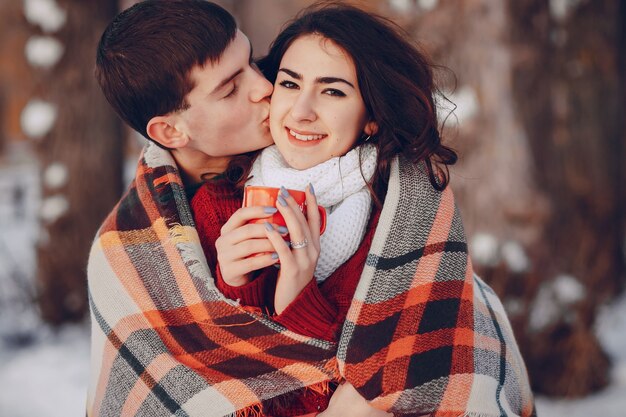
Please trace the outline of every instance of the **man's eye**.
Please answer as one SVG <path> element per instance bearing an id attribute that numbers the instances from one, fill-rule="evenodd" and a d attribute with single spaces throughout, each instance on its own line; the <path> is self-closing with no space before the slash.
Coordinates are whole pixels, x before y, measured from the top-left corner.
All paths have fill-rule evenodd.
<path id="1" fill-rule="evenodd" d="M 233 87 L 233 89 L 224 97 L 227 98 L 235 95 L 238 90 L 238 88 L 235 84 Z"/>
<path id="2" fill-rule="evenodd" d="M 298 85 L 291 81 L 286 80 L 279 82 L 279 85 L 285 88 L 290 89 L 297 89 L 298 87 Z"/>
<path id="3" fill-rule="evenodd" d="M 323 91 L 323 94 L 339 97 L 345 97 L 346 95 L 345 93 L 340 90 L 331 88 Z"/>

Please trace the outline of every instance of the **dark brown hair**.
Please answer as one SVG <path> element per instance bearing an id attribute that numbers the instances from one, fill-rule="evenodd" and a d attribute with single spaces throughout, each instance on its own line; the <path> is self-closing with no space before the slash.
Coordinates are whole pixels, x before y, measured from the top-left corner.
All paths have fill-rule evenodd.
<path id="1" fill-rule="evenodd" d="M 455 152 L 441 143 L 434 95 L 438 90 L 433 79 L 432 65 L 426 57 L 409 39 L 402 29 L 389 20 L 342 3 L 324 2 L 312 6 L 302 11 L 278 36 L 272 44 L 268 55 L 259 61 L 259 66 L 269 80 L 275 82 L 282 57 L 295 39 L 308 34 L 318 34 L 344 49 L 353 60 L 361 93 L 370 119 L 377 123 L 379 131 L 369 140 L 378 148 L 378 165 L 370 187 L 379 206 L 386 192 L 391 162 L 396 155 L 403 155 L 413 163 L 424 162 L 431 182 L 436 189 L 443 190 L 449 182 L 448 166 L 456 163 L 457 157 Z"/>
<path id="2" fill-rule="evenodd" d="M 227 11 L 215 4 L 201 0 L 148 0 L 136 4 L 117 15 L 102 34 L 97 50 L 95 75 L 106 98 L 121 118 L 146 138 L 150 139 L 146 131 L 147 124 L 151 118 L 187 108 L 185 97 L 195 86 L 189 75 L 193 67 L 217 62 L 227 47 L 235 37 L 237 29 L 234 19 Z"/>

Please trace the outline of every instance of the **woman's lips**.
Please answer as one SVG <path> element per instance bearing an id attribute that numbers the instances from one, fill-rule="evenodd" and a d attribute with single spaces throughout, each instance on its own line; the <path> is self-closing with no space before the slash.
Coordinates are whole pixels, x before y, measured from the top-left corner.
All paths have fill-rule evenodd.
<path id="1" fill-rule="evenodd" d="M 285 129 L 288 138 L 291 143 L 297 146 L 314 146 L 327 137 L 327 134 L 320 134 L 312 132 L 307 132 L 297 131 L 293 129 L 286 127 Z"/>

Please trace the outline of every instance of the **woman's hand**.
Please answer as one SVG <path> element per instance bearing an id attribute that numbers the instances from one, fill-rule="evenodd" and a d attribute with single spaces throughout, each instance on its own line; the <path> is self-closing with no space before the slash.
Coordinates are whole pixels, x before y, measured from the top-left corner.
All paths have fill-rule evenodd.
<path id="1" fill-rule="evenodd" d="M 263 223 L 247 223 L 252 220 L 270 217 L 278 209 L 271 207 L 254 206 L 256 207 L 245 207 L 238 209 L 222 227 L 220 236 L 215 243 L 220 270 L 225 283 L 231 286 L 240 286 L 249 282 L 248 273 L 269 266 L 277 262 L 278 256 L 274 251 L 272 243 L 267 239 L 265 231 L 266 229 Z M 276 232 L 286 234 L 287 229 L 280 229 Z"/>
<path id="2" fill-rule="evenodd" d="M 297 296 L 312 279 L 320 251 L 320 216 L 315 196 L 310 183 L 306 190 L 307 219 L 303 214 L 298 205 L 285 188 L 281 186 L 281 191 L 276 206 L 285 220 L 291 240 L 291 247 L 286 243 L 275 228 L 268 223 L 265 224 L 267 237 L 271 242 L 280 260 L 281 267 L 278 278 L 274 300 L 276 313 L 280 314 Z"/>
<path id="3" fill-rule="evenodd" d="M 345 382 L 337 387 L 330 400 L 328 408 L 323 412 L 317 415 L 319 417 L 382 417 L 393 416 L 393 414 L 374 408 L 363 398 L 349 382 Z"/>

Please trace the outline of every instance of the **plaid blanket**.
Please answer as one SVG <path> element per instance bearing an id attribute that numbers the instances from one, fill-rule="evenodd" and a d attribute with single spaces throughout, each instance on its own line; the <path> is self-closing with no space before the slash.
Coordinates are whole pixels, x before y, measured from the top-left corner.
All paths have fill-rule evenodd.
<path id="1" fill-rule="evenodd" d="M 399 414 L 445 416 L 528 416 L 535 413 L 526 371 L 502 305 L 492 290 L 473 274 L 460 217 L 449 188 L 443 193 L 433 190 L 422 168 L 400 160 L 394 161 L 388 192 L 365 268 L 337 345 L 291 332 L 261 313 L 225 298 L 216 288 L 203 255 L 179 173 L 169 152 L 148 144 L 139 162 L 134 182 L 99 230 L 90 254 L 88 273 L 92 326 L 91 376 L 87 407 L 89 416 L 222 416 L 247 414 L 265 400 L 305 387 L 318 390 L 330 381 L 349 380 L 372 405 Z"/>

